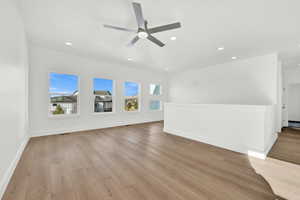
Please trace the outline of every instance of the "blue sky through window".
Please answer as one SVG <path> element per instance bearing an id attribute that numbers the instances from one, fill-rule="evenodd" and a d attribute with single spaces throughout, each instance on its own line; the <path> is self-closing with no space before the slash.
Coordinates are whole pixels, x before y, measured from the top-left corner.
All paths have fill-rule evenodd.
<path id="1" fill-rule="evenodd" d="M 137 83 L 131 82 L 125 82 L 125 96 L 137 96 L 139 91 L 139 85 Z"/>
<path id="2" fill-rule="evenodd" d="M 112 95 L 113 85 L 113 80 L 106 79 L 96 78 L 93 80 L 93 84 L 94 90 L 100 91 L 99 90 L 105 91 L 109 91 Z"/>
<path id="3" fill-rule="evenodd" d="M 55 93 L 66 94 L 66 95 L 74 93 L 77 89 L 78 91 L 78 76 L 74 75 L 66 74 L 50 73 L 50 78 L 49 82 L 50 82 L 49 92 L 51 93 Z"/>

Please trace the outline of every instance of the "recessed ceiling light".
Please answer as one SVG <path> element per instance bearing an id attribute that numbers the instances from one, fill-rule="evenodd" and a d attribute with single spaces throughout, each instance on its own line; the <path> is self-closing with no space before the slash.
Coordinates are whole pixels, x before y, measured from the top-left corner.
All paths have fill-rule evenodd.
<path id="1" fill-rule="evenodd" d="M 134 60 L 131 58 L 126 59 L 129 61 L 130 61 Z"/>
<path id="2" fill-rule="evenodd" d="M 172 41 L 176 40 L 177 38 L 174 36 L 170 38 Z"/>
<path id="3" fill-rule="evenodd" d="M 217 50 L 220 51 L 224 50 L 224 47 L 218 47 Z"/>
<path id="4" fill-rule="evenodd" d="M 232 59 L 235 60 L 238 58 L 235 56 L 233 56 Z"/>
<path id="5" fill-rule="evenodd" d="M 65 42 L 65 45 L 70 46 L 72 46 L 72 43 L 70 42 Z"/>
<path id="6" fill-rule="evenodd" d="M 65 42 L 65 45 L 70 46 L 74 45 L 71 43 L 73 42 Z"/>

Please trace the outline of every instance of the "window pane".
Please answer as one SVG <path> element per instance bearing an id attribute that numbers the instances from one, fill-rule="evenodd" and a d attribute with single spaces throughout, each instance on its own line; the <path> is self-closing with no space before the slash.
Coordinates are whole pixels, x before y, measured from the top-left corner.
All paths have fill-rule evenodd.
<path id="1" fill-rule="evenodd" d="M 130 96 L 128 97 L 132 96 L 130 97 L 134 96 L 138 96 L 139 89 L 139 85 L 137 83 L 131 82 L 125 82 L 125 96 Z"/>
<path id="2" fill-rule="evenodd" d="M 161 95 L 161 86 L 159 85 L 154 84 L 150 84 L 150 95 L 158 96 Z"/>
<path id="3" fill-rule="evenodd" d="M 160 110 L 161 108 L 161 101 L 157 100 L 151 100 L 150 103 L 150 110 Z"/>
<path id="4" fill-rule="evenodd" d="M 79 76 L 66 74 L 50 73 L 49 76 L 49 83 L 50 105 L 50 113 L 54 115 L 63 115 L 76 114 L 78 110 L 77 111 L 78 105 L 78 77 Z"/>
<path id="5" fill-rule="evenodd" d="M 138 111 L 139 109 L 139 98 L 138 100 L 139 92 L 139 84 L 132 82 L 125 82 L 124 86 L 125 88 L 125 111 Z"/>
<path id="6" fill-rule="evenodd" d="M 113 91 L 113 80 L 97 78 L 96 77 L 93 81 L 93 88 L 94 88 L 93 92 L 95 96 L 94 101 L 94 112 L 112 112 L 113 110 L 113 95 L 112 97 Z"/>

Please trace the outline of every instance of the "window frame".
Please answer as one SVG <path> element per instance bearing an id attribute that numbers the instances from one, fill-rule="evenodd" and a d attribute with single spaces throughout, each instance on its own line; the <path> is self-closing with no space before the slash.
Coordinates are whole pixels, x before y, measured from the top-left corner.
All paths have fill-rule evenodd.
<path id="1" fill-rule="evenodd" d="M 115 93 L 116 95 L 116 81 L 113 79 L 105 77 L 103 78 L 101 78 L 97 77 L 99 78 L 94 77 L 93 79 L 92 77 L 92 88 L 91 92 L 92 96 L 92 110 L 91 110 L 93 115 L 108 115 L 115 114 L 116 112 L 116 105 L 117 101 L 116 97 Z M 94 100 L 96 99 L 94 99 L 96 95 L 94 93 L 94 79 L 101 79 L 112 80 L 113 85 L 112 88 L 113 92 L 112 90 L 112 112 L 95 112 L 94 109 Z"/>
<path id="2" fill-rule="evenodd" d="M 142 101 L 141 97 L 142 97 L 141 93 L 142 91 L 141 87 L 141 83 L 137 81 L 127 80 L 125 81 L 123 81 L 122 84 L 123 91 L 122 98 L 122 104 L 121 102 L 122 107 L 122 109 L 121 107 L 122 112 L 127 113 L 137 113 L 141 112 L 142 105 Z M 125 102 L 126 97 L 125 95 L 126 91 L 125 84 L 127 82 L 132 83 L 136 83 L 138 86 L 138 96 L 137 94 L 138 100 L 138 109 L 134 111 L 126 111 L 125 106 L 126 105 Z"/>
<path id="3" fill-rule="evenodd" d="M 47 112 L 48 118 L 54 119 L 57 118 L 70 118 L 79 117 L 80 115 L 80 97 L 81 93 L 80 84 L 80 77 L 78 74 L 70 72 L 65 72 L 49 71 L 47 74 L 48 86 L 47 90 L 48 96 L 47 94 L 48 100 L 48 108 Z M 50 81 L 50 74 L 52 74 L 53 73 L 58 74 L 69 75 L 76 76 L 77 78 L 77 87 L 78 91 L 77 100 L 77 112 L 74 114 L 61 114 L 55 115 L 50 112 L 51 106 L 51 94 L 56 94 L 54 93 L 50 93 L 50 86 L 51 88 Z"/>
<path id="4" fill-rule="evenodd" d="M 159 112 L 163 111 L 163 88 L 162 84 L 152 83 L 154 82 L 150 83 L 149 84 L 148 90 L 149 89 L 148 93 L 150 97 L 148 103 L 147 102 L 148 106 L 148 111 L 151 112 Z M 151 85 L 155 85 L 156 86 L 158 85 L 160 88 L 160 94 L 158 95 L 151 94 Z M 159 101 L 160 103 L 160 108 L 156 110 L 152 110 L 150 106 L 151 105 L 151 101 Z"/>

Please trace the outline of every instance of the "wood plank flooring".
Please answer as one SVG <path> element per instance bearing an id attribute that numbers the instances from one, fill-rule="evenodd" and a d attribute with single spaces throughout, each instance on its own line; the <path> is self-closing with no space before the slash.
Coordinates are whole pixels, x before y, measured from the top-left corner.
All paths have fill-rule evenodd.
<path id="1" fill-rule="evenodd" d="M 146 124 L 112 128 L 61 135 L 40 137 L 31 139 L 25 150 L 4 196 L 2 200 L 269 200 L 282 199 L 275 195 L 267 181 L 255 172 L 247 156 L 205 144 L 166 134 L 162 130 L 163 124 L 159 122 Z"/>
<path id="2" fill-rule="evenodd" d="M 278 140 L 272 148 L 268 156 L 272 158 L 273 158 L 289 162 L 300 165 L 300 130 L 298 130 L 290 128 L 286 128 L 279 136 Z"/>

